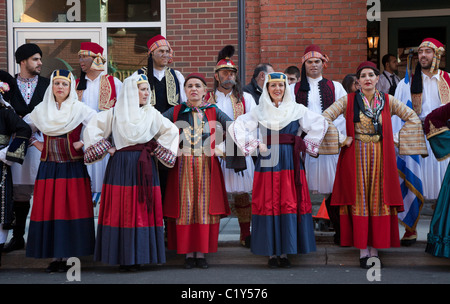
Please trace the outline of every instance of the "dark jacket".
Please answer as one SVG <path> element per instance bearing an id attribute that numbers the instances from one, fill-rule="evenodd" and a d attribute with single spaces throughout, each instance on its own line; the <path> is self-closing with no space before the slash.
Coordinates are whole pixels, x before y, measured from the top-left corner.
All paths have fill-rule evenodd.
<path id="1" fill-rule="evenodd" d="M 262 93 L 262 89 L 258 86 L 256 81 L 253 77 L 251 81 L 251 82 L 245 86 L 243 87 L 243 91 L 251 94 L 253 97 L 257 106 L 259 103 L 259 99 Z"/>
<path id="2" fill-rule="evenodd" d="M 50 79 L 44 77 L 38 76 L 38 82 L 32 97 L 30 103 L 27 105 L 18 87 L 17 82 L 17 74 L 13 85 L 15 86 L 12 89 L 12 93 L 9 100 L 7 100 L 11 105 L 14 109 L 17 114 L 22 117 L 32 112 L 35 106 L 39 104 L 43 99 L 45 93 L 50 83 Z"/>

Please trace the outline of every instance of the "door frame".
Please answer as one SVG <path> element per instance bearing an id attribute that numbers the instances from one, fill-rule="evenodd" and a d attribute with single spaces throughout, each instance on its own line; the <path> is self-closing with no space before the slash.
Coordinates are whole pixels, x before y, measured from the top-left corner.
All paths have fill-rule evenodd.
<path id="1" fill-rule="evenodd" d="M 20 45 L 24 44 L 27 40 L 32 39 L 37 40 L 41 39 L 45 40 L 50 39 L 66 39 L 68 36 L 72 39 L 90 39 L 90 41 L 96 43 L 101 44 L 101 36 L 102 38 L 101 28 L 57 28 L 59 29 L 52 28 L 27 28 L 16 28 L 14 31 L 14 39 L 13 50 L 17 49 Z M 19 65 L 15 62 L 14 57 L 14 51 L 12 54 L 13 56 L 9 56 L 9 67 L 10 74 L 14 75 L 19 72 Z M 107 56 L 105 49 L 105 56 Z"/>

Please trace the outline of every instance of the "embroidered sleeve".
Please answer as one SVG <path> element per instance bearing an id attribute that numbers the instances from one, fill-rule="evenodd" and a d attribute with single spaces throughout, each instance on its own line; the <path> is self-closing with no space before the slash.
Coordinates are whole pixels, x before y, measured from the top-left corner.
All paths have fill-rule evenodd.
<path id="1" fill-rule="evenodd" d="M 161 163 L 170 168 L 174 166 L 176 159 L 178 151 L 179 143 L 179 130 L 174 123 L 172 123 L 169 119 L 158 113 L 155 118 L 155 123 L 159 123 L 159 130 L 154 139 L 155 139 L 157 143 L 157 147 L 153 151 L 155 155 Z"/>
<path id="2" fill-rule="evenodd" d="M 319 148 L 324 138 L 328 128 L 328 124 L 326 120 L 323 116 L 312 111 L 308 110 L 305 114 L 299 121 L 302 130 L 308 134 L 304 137 L 304 141 L 306 146 L 306 151 L 312 156 L 317 156 L 319 152 Z"/>
<path id="3" fill-rule="evenodd" d="M 170 149 L 164 148 L 161 144 L 157 142 L 157 146 L 156 147 L 153 151 L 154 155 L 158 158 L 159 161 L 167 167 L 172 168 L 175 164 L 176 159 L 177 155 L 172 151 Z"/>
<path id="4" fill-rule="evenodd" d="M 330 154 L 339 154 L 339 147 L 346 141 L 346 137 L 343 133 L 339 132 L 338 128 L 334 124 L 334 122 L 338 117 L 346 112 L 347 102 L 347 96 L 344 96 L 336 101 L 329 107 L 322 114 L 328 123 L 328 129 L 322 142 L 319 150 L 319 154 L 329 155 Z"/>
<path id="5" fill-rule="evenodd" d="M 22 164 L 24 160 L 27 151 L 30 135 L 31 137 L 31 129 L 26 122 L 23 121 L 20 117 L 15 114 L 13 110 L 7 110 L 5 117 L 5 122 L 11 134 L 15 134 L 13 139 L 6 153 L 6 160 Z"/>
<path id="6" fill-rule="evenodd" d="M 84 157 L 84 161 L 86 164 L 90 164 L 98 161 L 102 159 L 106 156 L 108 149 L 112 147 L 112 145 L 109 141 L 104 138 L 101 139 L 101 140 L 94 144 L 90 146 L 85 150 Z"/>
<path id="7" fill-rule="evenodd" d="M 246 156 L 253 154 L 256 150 L 261 142 L 258 138 L 257 131 L 258 122 L 252 117 L 251 112 L 240 116 L 233 122 L 232 122 L 228 128 L 228 133 L 236 144 L 237 146 L 243 153 Z"/>
<path id="8" fill-rule="evenodd" d="M 423 130 L 421 120 L 413 110 L 394 97 L 390 96 L 389 99 L 391 115 L 396 115 L 405 122 L 399 132 L 399 155 L 418 155 L 427 156 L 428 154 Z"/>

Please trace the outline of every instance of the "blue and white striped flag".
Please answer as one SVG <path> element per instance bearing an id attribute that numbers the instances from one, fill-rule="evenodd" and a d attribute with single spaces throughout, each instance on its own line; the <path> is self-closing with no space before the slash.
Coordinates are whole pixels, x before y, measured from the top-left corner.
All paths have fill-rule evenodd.
<path id="1" fill-rule="evenodd" d="M 414 231 L 418 222 L 421 208 L 422 208 L 424 202 L 422 181 L 421 176 L 420 162 L 419 155 L 397 155 L 397 166 L 399 174 L 401 191 L 402 193 L 404 205 L 404 211 L 398 214 L 399 221 L 407 228 L 412 231 Z M 413 51 L 411 50 L 408 58 L 405 79 L 406 84 L 410 83 L 411 62 Z M 406 104 L 408 107 L 412 108 L 412 103 L 409 99 Z"/>

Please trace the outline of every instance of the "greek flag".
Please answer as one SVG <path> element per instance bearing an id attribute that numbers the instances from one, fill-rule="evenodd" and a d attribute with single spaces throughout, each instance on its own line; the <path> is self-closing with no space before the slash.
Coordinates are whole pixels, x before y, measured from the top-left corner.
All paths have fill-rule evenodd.
<path id="1" fill-rule="evenodd" d="M 423 190 L 421 178 L 421 175 L 419 155 L 397 155 L 397 166 L 399 174 L 401 190 L 404 204 L 404 211 L 398 214 L 399 221 L 409 230 L 415 230 L 419 217 L 420 211 L 424 203 Z M 410 68 L 412 53 L 412 49 L 408 58 L 405 79 L 407 85 L 410 81 Z M 411 100 L 408 100 L 406 105 L 412 108 L 412 104 Z"/>

